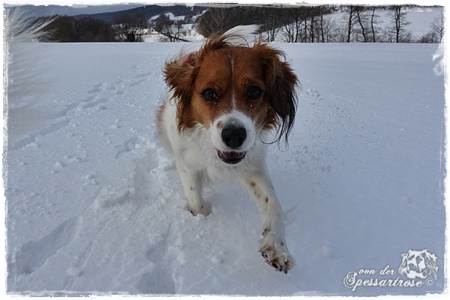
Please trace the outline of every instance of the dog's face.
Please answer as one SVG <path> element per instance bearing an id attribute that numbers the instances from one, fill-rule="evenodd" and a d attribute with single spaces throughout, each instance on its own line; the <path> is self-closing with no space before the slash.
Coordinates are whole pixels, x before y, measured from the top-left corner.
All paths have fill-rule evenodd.
<path id="1" fill-rule="evenodd" d="M 167 64 L 165 71 L 166 81 L 173 91 L 178 103 L 177 117 L 179 130 L 184 130 L 200 125 L 207 130 L 212 146 L 216 152 L 219 159 L 228 164 L 237 164 L 245 158 L 247 152 L 253 147 L 261 132 L 270 129 L 278 129 L 278 141 L 284 133 L 286 138 L 293 124 L 295 114 L 296 100 L 294 88 L 297 82 L 297 78 L 287 63 L 280 61 L 281 52 L 262 44 L 257 44 L 252 47 L 239 47 L 226 44 L 226 37 L 218 37 L 209 40 L 200 51 L 191 53 Z"/>
<path id="2" fill-rule="evenodd" d="M 435 255 L 430 253 L 426 250 L 416 251 L 418 250 L 410 250 L 407 252 L 402 254 L 402 261 L 401 265 L 399 269 L 399 273 L 405 275 L 409 278 L 425 278 L 432 274 L 436 277 L 437 269 L 437 259 Z"/>

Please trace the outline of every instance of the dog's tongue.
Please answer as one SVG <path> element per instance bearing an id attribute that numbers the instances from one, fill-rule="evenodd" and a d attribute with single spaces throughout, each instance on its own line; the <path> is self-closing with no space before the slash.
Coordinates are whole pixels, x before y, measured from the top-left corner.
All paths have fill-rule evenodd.
<path id="1" fill-rule="evenodd" d="M 225 162 L 226 163 L 231 164 L 235 164 L 241 161 L 245 156 L 246 152 L 238 152 L 234 151 L 228 152 L 223 152 L 219 151 L 218 154 L 219 158 Z"/>

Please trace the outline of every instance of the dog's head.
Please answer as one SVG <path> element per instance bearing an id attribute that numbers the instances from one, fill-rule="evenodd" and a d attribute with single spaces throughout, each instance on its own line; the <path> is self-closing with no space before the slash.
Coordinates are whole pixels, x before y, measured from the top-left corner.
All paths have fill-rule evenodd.
<path id="1" fill-rule="evenodd" d="M 412 279 L 419 278 L 423 279 L 429 276 L 433 276 L 436 280 L 438 267 L 437 266 L 437 260 L 436 256 L 425 249 L 420 251 L 416 250 L 408 250 L 408 252 L 402 254 L 402 262 L 399 268 L 399 273 L 408 277 Z"/>
<path id="2" fill-rule="evenodd" d="M 209 133 L 212 144 L 221 160 L 229 164 L 239 163 L 245 156 L 247 151 L 251 149 L 259 135 L 264 130 L 274 129 L 277 134 L 274 141 L 278 141 L 284 136 L 286 140 L 293 126 L 296 108 L 296 99 L 295 86 L 297 82 L 297 78 L 287 62 L 282 61 L 283 53 L 262 43 L 256 43 L 252 46 L 235 45 L 232 41 L 237 37 L 229 34 L 215 36 L 207 40 L 203 47 L 198 51 L 183 55 L 177 59 L 166 64 L 165 69 L 165 81 L 172 90 L 177 101 L 178 109 L 177 113 L 178 127 L 180 131 L 198 126 L 204 127 Z"/>

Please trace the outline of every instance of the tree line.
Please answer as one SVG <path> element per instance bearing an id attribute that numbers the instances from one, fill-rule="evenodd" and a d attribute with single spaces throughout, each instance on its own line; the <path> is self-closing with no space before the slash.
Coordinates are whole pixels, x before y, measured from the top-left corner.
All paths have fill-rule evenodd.
<path id="1" fill-rule="evenodd" d="M 276 41 L 292 43 L 366 42 L 415 42 L 438 43 L 442 41 L 444 29 L 443 15 L 435 19 L 431 25 L 428 33 L 414 41 L 408 29 L 408 23 L 406 16 L 410 11 L 421 8 L 416 6 L 398 5 L 384 7 L 380 6 L 333 6 L 329 5 L 311 6 L 221 6 L 211 7 L 196 20 L 196 28 L 199 33 L 206 37 L 215 32 L 223 32 L 237 25 L 259 24 L 265 40 L 269 42 Z M 150 27 L 164 35 L 170 41 L 181 41 L 182 22 L 193 22 L 188 18 L 184 21 L 174 21 L 164 18 L 164 14 L 159 18 L 151 22 L 144 15 L 123 13 L 116 16 L 111 22 L 85 17 L 80 18 L 64 16 L 56 16 L 49 27 L 51 41 L 68 42 L 101 42 L 124 41 L 142 41 L 144 30 Z M 389 20 L 383 24 L 380 13 L 387 14 Z M 326 17 L 332 14 L 338 14 L 341 18 L 333 17 Z M 129 39 L 131 33 L 134 39 Z"/>
<path id="2" fill-rule="evenodd" d="M 50 24 L 46 28 L 47 33 L 45 41 L 66 42 L 110 42 L 115 41 L 115 34 L 111 25 L 103 21 L 87 17 L 78 18 L 69 16 L 61 16 L 57 15 L 52 17 L 43 17 L 36 19 L 37 24 L 51 20 Z"/>
<path id="3" fill-rule="evenodd" d="M 271 42 L 276 40 L 291 43 L 307 43 L 348 42 L 441 42 L 443 37 L 443 15 L 434 20 L 428 33 L 417 41 L 413 40 L 411 34 L 408 30 L 408 24 L 406 16 L 410 11 L 423 9 L 417 6 L 402 5 L 386 6 L 341 6 L 322 5 L 318 6 L 274 6 L 254 7 L 250 6 L 244 7 L 213 7 L 200 17 L 197 28 L 198 32 L 207 37 L 213 32 L 224 31 L 237 25 L 260 24 L 265 35 L 265 40 Z M 390 24 L 382 24 L 380 13 L 388 13 Z M 325 17 L 332 14 L 340 14 L 343 19 Z M 433 8 L 422 8 L 425 10 Z"/>

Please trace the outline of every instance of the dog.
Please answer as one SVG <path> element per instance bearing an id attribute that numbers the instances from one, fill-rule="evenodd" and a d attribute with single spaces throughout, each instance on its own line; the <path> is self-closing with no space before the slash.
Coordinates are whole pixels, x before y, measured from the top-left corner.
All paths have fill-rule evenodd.
<path id="1" fill-rule="evenodd" d="M 402 254 L 402 262 L 399 268 L 399 274 L 404 275 L 411 279 L 424 279 L 430 277 L 437 279 L 437 273 L 438 269 L 437 262 L 437 257 L 426 249 L 422 250 L 408 250 L 408 252 Z"/>
<path id="2" fill-rule="evenodd" d="M 260 41 L 256 41 L 251 46 L 246 36 L 256 28 L 251 26 L 238 26 L 222 34 L 217 34 L 207 39 L 198 51 L 180 55 L 165 65 L 164 78 L 169 90 L 168 100 L 160 106 L 157 117 L 157 124 L 160 138 L 167 149 L 174 155 L 178 172 L 188 201 L 188 208 L 193 215 L 210 213 L 210 205 L 202 199 L 202 188 L 207 181 L 229 179 L 238 181 L 254 200 L 261 214 L 263 227 L 259 250 L 267 263 L 285 274 L 294 266 L 294 260 L 289 253 L 285 238 L 285 229 L 283 213 L 267 171 L 265 159 L 268 144 L 279 142 L 284 138 L 286 143 L 294 122 L 297 104 L 296 87 L 299 81 L 293 70 L 285 60 L 284 53 Z"/>

